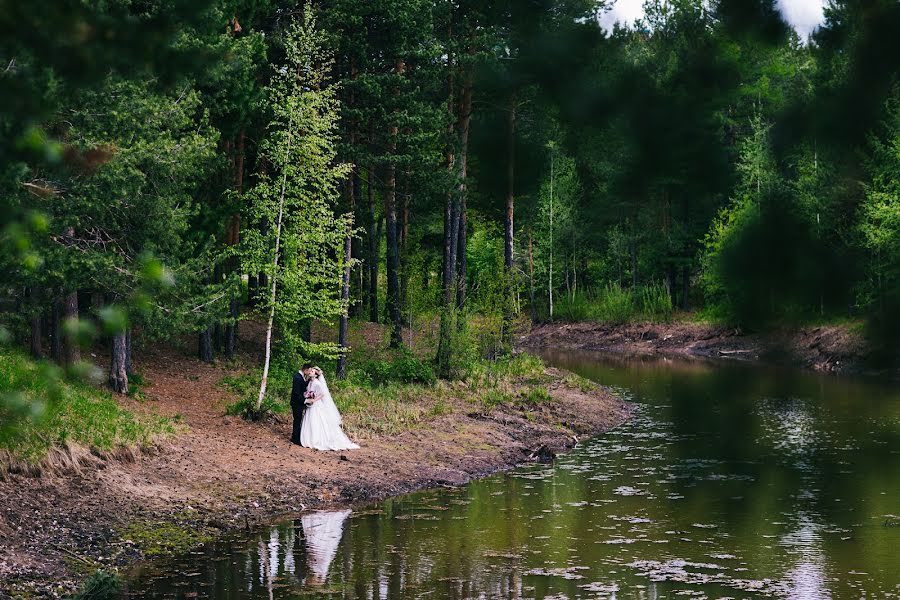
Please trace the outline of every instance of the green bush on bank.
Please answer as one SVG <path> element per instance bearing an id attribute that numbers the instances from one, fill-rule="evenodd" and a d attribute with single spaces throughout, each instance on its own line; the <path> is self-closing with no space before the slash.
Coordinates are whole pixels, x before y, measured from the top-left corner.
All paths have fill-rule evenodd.
<path id="1" fill-rule="evenodd" d="M 554 319 L 570 322 L 589 321 L 621 323 L 637 321 L 666 322 L 672 319 L 674 311 L 669 293 L 663 284 L 651 284 L 631 289 L 623 288 L 614 283 L 609 283 L 604 287 L 561 297 L 554 306 Z"/>
<path id="2" fill-rule="evenodd" d="M 72 596 L 72 600 L 112 600 L 119 597 L 123 588 L 123 580 L 119 574 L 101 570 L 98 570 L 84 581 L 77 593 Z"/>

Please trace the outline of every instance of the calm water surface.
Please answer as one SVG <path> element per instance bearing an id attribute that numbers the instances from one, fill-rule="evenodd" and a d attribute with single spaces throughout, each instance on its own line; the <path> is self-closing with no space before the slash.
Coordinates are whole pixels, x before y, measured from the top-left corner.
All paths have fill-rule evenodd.
<path id="1" fill-rule="evenodd" d="M 593 353 L 547 353 L 546 360 L 595 380 L 638 405 L 630 423 L 586 443 L 552 465 L 532 466 L 456 489 L 413 494 L 361 509 L 312 513 L 236 539 L 221 541 L 191 555 L 141 568 L 130 581 L 127 595 L 138 598 L 216 598 L 225 599 L 327 597 L 364 598 L 796 598 L 801 599 L 900 598 L 900 393 L 896 386 L 738 365 L 657 361 L 612 361 Z"/>

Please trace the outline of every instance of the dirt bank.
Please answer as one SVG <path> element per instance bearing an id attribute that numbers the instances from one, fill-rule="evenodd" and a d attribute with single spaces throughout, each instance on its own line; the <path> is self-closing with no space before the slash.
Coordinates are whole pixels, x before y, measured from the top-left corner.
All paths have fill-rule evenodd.
<path id="1" fill-rule="evenodd" d="M 550 402 L 510 402 L 487 409 L 468 400 L 464 388 L 455 390 L 451 402 L 432 418 L 393 436 L 361 438 L 362 450 L 344 453 L 320 453 L 289 444 L 290 422 L 248 423 L 237 417 L 224 417 L 224 403 L 234 400 L 219 384 L 229 369 L 199 363 L 184 352 L 163 349 L 149 352 L 138 367 L 148 382 L 143 400 L 123 400 L 129 409 L 176 416 L 187 430 L 161 447 L 133 458 L 84 458 L 81 470 L 33 477 L 10 475 L 0 483 L 0 596 L 59 596 L 70 591 L 80 579 L 97 568 L 120 568 L 149 555 L 177 550 L 227 531 L 324 504 L 342 504 L 378 499 L 421 488 L 457 484 L 534 459 L 535 451 L 545 445 L 557 453 L 573 445 L 573 436 L 597 433 L 617 425 L 627 417 L 627 406 L 601 389 L 551 369 Z"/>
<path id="2" fill-rule="evenodd" d="M 862 336 L 847 326 L 825 326 L 776 331 L 763 334 L 745 334 L 735 328 L 687 323 L 652 324 L 648 323 L 621 324 L 576 323 L 572 324 L 546 324 L 537 326 L 519 338 L 519 346 L 528 349 L 557 348 L 591 350 L 621 354 L 711 357 L 768 362 L 772 364 L 787 365 L 838 374 L 852 374 L 875 373 L 866 365 L 867 347 Z"/>

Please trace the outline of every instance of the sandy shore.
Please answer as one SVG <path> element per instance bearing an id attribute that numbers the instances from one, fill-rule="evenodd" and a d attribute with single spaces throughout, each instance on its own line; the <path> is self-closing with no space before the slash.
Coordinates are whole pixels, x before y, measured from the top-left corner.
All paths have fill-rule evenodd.
<path id="1" fill-rule="evenodd" d="M 289 444 L 290 421 L 255 423 L 224 415 L 224 404 L 231 399 L 218 383 L 228 372 L 225 368 L 207 365 L 173 351 L 153 356 L 139 367 L 149 383 L 144 401 L 124 400 L 129 409 L 179 417 L 188 429 L 160 447 L 117 457 L 97 457 L 75 448 L 71 467 L 39 477 L 8 475 L 0 484 L 0 597 L 51 597 L 65 595 L 96 568 L 124 568 L 150 555 L 184 548 L 230 530 L 248 527 L 311 507 L 365 502 L 428 487 L 460 484 L 531 460 L 542 446 L 559 453 L 575 444 L 573 437 L 600 433 L 624 421 L 629 407 L 599 387 L 575 383 L 561 371 L 551 370 L 550 402 L 527 405 L 509 403 L 483 411 L 462 396 L 453 401 L 450 411 L 393 436 L 361 438 L 362 450 L 342 453 L 320 453 Z"/>

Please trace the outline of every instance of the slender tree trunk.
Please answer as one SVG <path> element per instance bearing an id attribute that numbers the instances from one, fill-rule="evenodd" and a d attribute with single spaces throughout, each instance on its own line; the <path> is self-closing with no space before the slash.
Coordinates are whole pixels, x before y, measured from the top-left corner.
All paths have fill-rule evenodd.
<path id="1" fill-rule="evenodd" d="M 236 293 L 229 301 L 229 318 L 223 329 L 223 337 L 224 353 L 227 358 L 233 358 L 235 349 L 239 313 L 240 309 L 240 298 Z M 239 195 L 243 193 L 243 189 L 245 154 L 245 134 L 242 130 L 238 135 L 236 141 L 233 145 L 234 149 L 233 162 L 233 185 L 235 192 Z M 240 213 L 234 213 L 229 219 L 226 231 L 225 242 L 227 246 L 234 247 L 238 245 L 240 240 L 240 226 L 241 222 Z M 228 257 L 224 270 L 226 277 L 236 277 L 239 272 L 239 265 L 236 257 Z"/>
<path id="2" fill-rule="evenodd" d="M 505 235 L 504 256 L 507 275 L 511 278 L 512 274 L 514 257 L 514 231 L 515 175 L 515 146 L 516 124 L 516 95 L 512 94 L 507 114 L 508 121 L 507 126 L 507 186 L 505 219 L 504 224 Z"/>
<path id="3" fill-rule="evenodd" d="M 368 169 L 368 197 L 369 219 L 368 237 L 369 249 L 369 307 L 370 313 L 369 320 L 374 323 L 379 323 L 378 285 L 379 241 L 380 237 L 377 233 L 376 228 L 375 180 L 375 168 L 370 165 Z"/>
<path id="4" fill-rule="evenodd" d="M 271 359 L 272 333 L 273 333 L 275 312 L 276 308 L 277 278 L 284 210 L 284 206 L 287 188 L 287 170 L 283 168 L 282 184 L 280 194 L 276 231 L 276 235 L 269 302 L 270 303 L 265 342 L 265 354 L 263 372 L 261 379 L 260 388 L 254 411 L 259 413 L 265 396 Z M 293 111 L 288 122 L 289 131 L 285 156 L 290 157 L 292 148 L 293 134 Z"/>
<path id="5" fill-rule="evenodd" d="M 64 297 L 62 307 L 62 320 L 63 324 L 72 321 L 77 321 L 79 317 L 78 295 L 77 292 L 71 292 Z M 80 361 L 80 349 L 76 340 L 69 336 L 65 336 L 62 355 L 63 363 L 66 366 L 70 366 Z"/>
<path id="6" fill-rule="evenodd" d="M 529 226 L 528 231 L 528 257 L 529 279 L 529 298 L 531 313 L 531 319 L 533 323 L 536 323 L 538 319 L 536 303 L 535 288 L 534 273 L 533 240 L 532 230 Z"/>
<path id="7" fill-rule="evenodd" d="M 33 285 L 29 289 L 30 308 L 31 312 L 30 321 L 30 351 L 33 358 L 38 359 L 43 358 L 40 298 L 38 287 Z"/>
<path id="8" fill-rule="evenodd" d="M 405 170 L 403 180 L 403 189 L 401 209 L 400 214 L 399 237 L 400 283 L 401 313 L 406 313 L 411 315 L 408 292 L 409 274 L 409 222 L 410 200 L 410 172 Z"/>
<path id="9" fill-rule="evenodd" d="M 633 238 L 629 245 L 630 260 L 631 264 L 631 268 L 632 290 L 635 290 L 637 288 L 638 280 L 638 268 L 636 246 L 636 242 Z"/>
<path id="10" fill-rule="evenodd" d="M 213 326 L 212 335 L 213 345 L 215 352 L 221 354 L 223 347 L 223 325 L 221 321 L 217 320 Z M 224 268 L 222 264 L 218 264 L 213 269 L 214 277 L 213 281 L 218 285 L 222 284 Z"/>
<path id="11" fill-rule="evenodd" d="M 685 255 L 685 263 L 682 267 L 682 299 L 681 307 L 683 311 L 689 311 L 690 273 L 690 257 L 688 248 L 686 246 L 683 251 Z M 688 195 L 684 195 L 682 207 L 683 211 L 683 222 L 685 228 L 689 228 L 690 220 L 690 203 Z"/>
<path id="12" fill-rule="evenodd" d="M 471 75 L 467 73 L 464 77 L 459 106 L 459 113 L 457 121 L 458 149 L 458 155 L 456 163 L 457 169 L 459 213 L 458 236 L 456 257 L 457 267 L 457 308 L 461 310 L 465 307 L 467 291 L 467 183 L 468 147 L 472 108 L 473 85 L 471 79 Z"/>
<path id="13" fill-rule="evenodd" d="M 554 312 L 553 278 L 554 256 L 554 195 L 555 173 L 555 154 L 551 149 L 551 172 L 549 202 L 549 259 L 548 282 L 549 310 L 549 317 L 552 322 Z"/>
<path id="14" fill-rule="evenodd" d="M 673 307 L 677 307 L 677 296 L 676 287 L 677 289 L 676 276 L 677 270 L 674 264 L 670 263 L 667 268 L 667 286 L 669 291 L 671 303 Z"/>
<path id="15" fill-rule="evenodd" d="M 351 258 L 357 260 L 356 277 L 351 271 L 351 282 L 353 282 L 351 297 L 354 298 L 348 309 L 350 318 L 358 315 L 361 310 L 364 281 L 365 263 L 361 258 L 360 240 L 358 236 L 353 236 L 351 240 Z M 352 187 L 351 194 L 353 209 L 354 219 L 357 224 L 363 221 L 360 218 L 361 196 L 361 180 L 359 176 L 359 165 L 354 165 L 354 169 L 351 175 L 351 183 Z"/>
<path id="16" fill-rule="evenodd" d="M 384 206 L 386 225 L 386 245 L 387 249 L 386 266 L 387 283 L 386 306 L 391 327 L 390 336 L 390 347 L 395 348 L 402 346 L 402 321 L 399 273 L 400 263 L 398 237 L 397 196 L 397 183 L 395 157 L 399 129 L 396 122 L 389 127 L 389 149 L 390 157 L 387 169 L 387 187 Z M 395 74 L 399 76 L 403 75 L 405 71 L 405 64 L 403 60 L 398 58 L 395 65 Z M 393 94 L 398 97 L 400 91 L 398 87 Z"/>
<path id="17" fill-rule="evenodd" d="M 456 272 L 456 250 L 458 246 L 458 230 L 459 216 L 457 196 L 451 188 L 447 191 L 444 214 L 442 277 L 442 308 L 440 318 L 438 346 L 436 359 L 438 375 L 443 378 L 449 378 L 451 374 L 451 338 L 453 327 L 454 312 L 452 306 Z M 448 114 L 452 116 L 455 110 L 454 62 L 452 52 L 448 57 Z M 452 147 L 447 150 L 446 159 L 448 172 L 453 173 L 455 168 L 455 153 Z M 455 124 L 451 121 L 448 133 L 452 136 Z M 452 29 L 449 38 L 452 39 Z"/>
<path id="18" fill-rule="evenodd" d="M 50 333 L 51 359 L 57 362 L 61 362 L 62 358 L 62 338 L 61 323 L 62 303 L 58 298 L 54 298 L 52 302 L 50 324 Z"/>
<path id="19" fill-rule="evenodd" d="M 340 379 L 346 379 L 347 342 L 348 324 L 348 315 L 346 310 L 340 315 L 338 343 L 342 351 L 338 359 L 336 376 Z M 352 236 L 348 234 L 345 240 L 344 255 L 344 269 L 342 281 L 341 297 L 345 304 L 349 302 L 350 293 L 350 282 L 352 251 Z"/>

